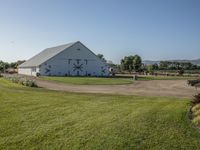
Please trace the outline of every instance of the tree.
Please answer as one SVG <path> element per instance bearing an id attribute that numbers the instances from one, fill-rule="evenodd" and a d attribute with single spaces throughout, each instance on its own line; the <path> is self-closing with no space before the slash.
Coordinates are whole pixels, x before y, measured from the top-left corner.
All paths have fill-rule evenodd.
<path id="1" fill-rule="evenodd" d="M 0 70 L 1 72 L 8 68 L 9 68 L 9 63 L 1 61 L 0 62 Z"/>
<path id="2" fill-rule="evenodd" d="M 121 60 L 122 71 L 123 70 L 125 70 L 130 72 L 130 74 L 133 69 L 133 56 L 125 56 L 124 59 Z"/>
<path id="3" fill-rule="evenodd" d="M 10 63 L 9 67 L 15 69 L 17 68 L 17 62 L 14 62 Z"/>
<path id="4" fill-rule="evenodd" d="M 154 72 L 154 68 L 153 65 L 148 65 L 147 68 L 147 73 L 151 74 L 151 76 Z"/>
<path id="5" fill-rule="evenodd" d="M 188 70 L 192 70 L 200 68 L 198 66 L 193 64 L 190 62 L 184 62 L 170 61 L 161 61 L 159 67 L 160 70 L 182 70 L 180 69 Z"/>
<path id="6" fill-rule="evenodd" d="M 104 62 L 106 62 L 106 59 L 105 59 L 103 54 L 97 54 L 97 57 L 103 61 Z"/>
<path id="7" fill-rule="evenodd" d="M 159 68 L 158 64 L 156 63 L 152 65 L 152 69 L 154 70 L 158 70 Z"/>
<path id="8" fill-rule="evenodd" d="M 24 60 L 18 60 L 16 63 L 16 67 L 17 67 L 26 61 Z"/>
<path id="9" fill-rule="evenodd" d="M 141 71 L 142 61 L 141 57 L 137 55 L 135 55 L 133 59 L 133 67 L 136 72 L 137 72 Z"/>
<path id="10" fill-rule="evenodd" d="M 160 64 L 160 69 L 165 70 L 167 70 L 169 65 L 168 61 L 161 61 Z"/>
<path id="11" fill-rule="evenodd" d="M 140 71 L 141 71 L 142 64 L 142 60 L 140 56 L 136 55 L 134 56 L 130 55 L 132 56 L 125 56 L 124 59 L 121 60 L 121 66 L 122 70 L 125 70 L 130 72 L 130 74 L 133 70 L 137 72 Z"/>
<path id="12" fill-rule="evenodd" d="M 17 62 L 13 62 L 9 63 L 1 61 L 0 62 L 0 72 L 2 72 L 9 68 L 11 68 L 15 69 L 21 64 L 25 62 L 25 60 L 18 60 Z"/>

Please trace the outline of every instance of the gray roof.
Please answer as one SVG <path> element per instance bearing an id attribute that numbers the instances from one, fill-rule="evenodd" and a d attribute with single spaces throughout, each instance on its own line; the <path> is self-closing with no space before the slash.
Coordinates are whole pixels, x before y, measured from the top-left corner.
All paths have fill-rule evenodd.
<path id="1" fill-rule="evenodd" d="M 48 48 L 44 50 L 38 54 L 31 58 L 22 64 L 18 66 L 20 67 L 18 68 L 29 67 L 33 67 L 38 66 L 45 62 L 56 55 L 70 47 L 76 43 L 78 42 L 75 42 L 67 44 L 54 47 L 50 48 Z"/>

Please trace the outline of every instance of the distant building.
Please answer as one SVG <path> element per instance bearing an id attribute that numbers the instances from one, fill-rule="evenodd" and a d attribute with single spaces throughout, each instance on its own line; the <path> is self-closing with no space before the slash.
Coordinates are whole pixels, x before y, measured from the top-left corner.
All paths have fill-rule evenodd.
<path id="1" fill-rule="evenodd" d="M 21 74 L 33 76 L 41 75 L 42 76 L 109 76 L 109 68 L 107 64 L 101 60 L 90 50 L 80 42 L 79 41 L 77 42 L 71 43 L 46 49 L 41 52 L 35 56 L 25 62 L 18 67 L 18 73 Z"/>

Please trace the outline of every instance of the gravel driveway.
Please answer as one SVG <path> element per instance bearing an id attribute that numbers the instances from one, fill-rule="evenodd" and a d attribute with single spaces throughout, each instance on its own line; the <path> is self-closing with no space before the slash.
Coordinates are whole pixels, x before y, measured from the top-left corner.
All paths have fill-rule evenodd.
<path id="1" fill-rule="evenodd" d="M 187 80 L 158 80 L 140 81 L 136 81 L 132 84 L 120 85 L 71 85 L 64 83 L 60 83 L 53 81 L 49 81 L 43 80 L 39 78 L 28 76 L 25 77 L 28 78 L 35 80 L 38 86 L 44 88 L 52 90 L 83 93 L 98 93 L 111 94 L 130 95 L 134 95 L 155 96 L 167 96 L 185 98 L 192 98 L 193 95 L 197 93 L 197 92 L 194 88 L 187 85 Z M 20 76 L 22 75 L 18 75 L 16 76 Z"/>
<path id="2" fill-rule="evenodd" d="M 120 85 L 70 85 L 62 83 L 60 83 L 52 81 L 46 81 L 37 78 L 36 81 L 38 85 L 39 86 L 48 89 L 55 90 L 72 92 L 87 93 L 101 93 L 114 94 L 131 95 L 135 95 L 156 96 L 169 96 L 185 98 L 190 98 L 196 93 L 195 89 L 187 85 L 187 81 L 185 80 L 161 80 L 141 81 L 136 81 L 132 84 Z"/>

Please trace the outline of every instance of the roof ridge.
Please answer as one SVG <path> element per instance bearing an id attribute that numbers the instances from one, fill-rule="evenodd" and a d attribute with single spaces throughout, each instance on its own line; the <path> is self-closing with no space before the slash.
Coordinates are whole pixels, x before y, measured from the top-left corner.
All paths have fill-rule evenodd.
<path id="1" fill-rule="evenodd" d="M 48 49 L 59 47 L 67 45 L 65 46 L 70 45 L 72 45 L 80 41 L 75 41 L 77 42 L 71 42 L 66 44 L 62 44 L 57 46 L 53 46 L 48 48 L 45 48 Z M 44 49 L 44 50 L 45 50 L 45 49 Z"/>
<path id="2" fill-rule="evenodd" d="M 18 66 L 20 67 L 18 68 L 23 67 L 35 67 L 40 65 L 46 61 L 57 55 L 66 49 L 69 48 L 78 42 L 80 41 L 75 41 L 77 42 L 72 42 L 70 43 L 57 46 L 44 49 L 44 50 L 32 57 L 22 64 Z"/>

